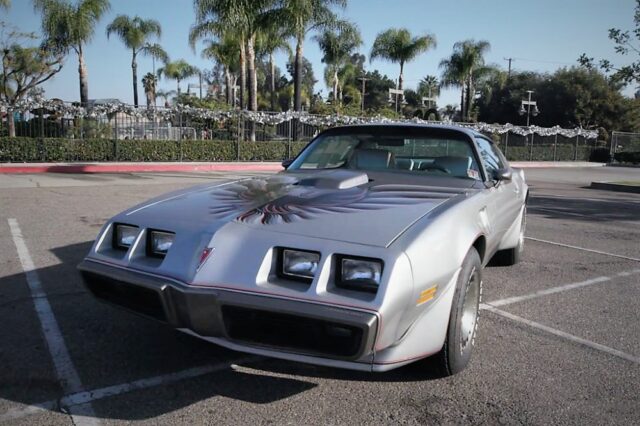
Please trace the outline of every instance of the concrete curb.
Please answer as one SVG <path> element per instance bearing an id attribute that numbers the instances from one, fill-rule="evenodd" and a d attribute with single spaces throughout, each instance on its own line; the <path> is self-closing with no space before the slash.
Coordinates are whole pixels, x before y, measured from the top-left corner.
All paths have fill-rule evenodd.
<path id="1" fill-rule="evenodd" d="M 156 172 L 248 172 L 256 171 L 275 172 L 283 170 L 280 162 L 178 162 L 101 163 L 6 163 L 0 164 L 0 174 L 26 174 L 49 173 L 72 173 L 77 174 L 88 173 L 133 173 Z M 511 162 L 512 167 L 521 168 L 600 167 L 607 165 L 603 163 L 577 162 Z"/>
<path id="2" fill-rule="evenodd" d="M 546 161 L 525 161 L 521 162 L 515 161 L 517 162 L 510 162 L 510 166 L 518 168 L 573 168 L 596 167 L 603 167 L 607 165 L 606 163 L 598 163 L 582 161 L 569 162 L 567 161 L 558 162 Z"/>
<path id="3" fill-rule="evenodd" d="M 282 170 L 281 164 L 276 162 L 253 162 L 242 163 L 235 163 L 22 163 L 0 164 L 0 174 L 8 174 L 59 173 L 132 173 L 155 172 L 226 172 L 249 171 L 278 171 Z"/>
<path id="4" fill-rule="evenodd" d="M 592 182 L 590 186 L 591 188 L 596 189 L 607 190 L 619 192 L 638 193 L 640 194 L 640 186 L 627 185 L 607 182 Z"/>

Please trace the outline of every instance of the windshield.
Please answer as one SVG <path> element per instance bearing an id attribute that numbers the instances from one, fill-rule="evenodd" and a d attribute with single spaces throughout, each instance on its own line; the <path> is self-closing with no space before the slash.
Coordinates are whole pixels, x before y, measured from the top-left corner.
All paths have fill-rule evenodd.
<path id="1" fill-rule="evenodd" d="M 366 127 L 337 129 L 320 136 L 290 165 L 289 170 L 346 168 L 367 171 L 382 171 L 419 174 L 442 175 L 480 180 L 480 171 L 470 140 L 465 134 L 447 129 L 384 126 L 382 127 Z"/>

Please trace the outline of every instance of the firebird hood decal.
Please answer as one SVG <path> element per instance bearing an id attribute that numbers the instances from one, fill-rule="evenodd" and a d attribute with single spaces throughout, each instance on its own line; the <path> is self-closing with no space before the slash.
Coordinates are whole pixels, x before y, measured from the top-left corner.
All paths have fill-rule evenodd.
<path id="1" fill-rule="evenodd" d="M 402 205 L 412 205 L 422 203 L 432 203 L 436 200 L 446 200 L 455 193 L 439 191 L 418 186 L 380 185 L 371 187 L 365 186 L 339 190 L 333 189 L 320 189 L 313 186 L 301 185 L 297 179 L 288 177 L 277 179 L 255 179 L 239 182 L 211 192 L 214 203 L 209 212 L 216 218 L 228 218 L 233 215 L 237 221 L 253 224 L 262 224 L 266 225 L 286 223 L 315 218 L 319 215 L 337 213 L 351 213 L 361 211 L 385 209 Z"/>
<path id="2" fill-rule="evenodd" d="M 362 185 L 341 189 L 327 187 L 326 182 L 319 184 L 318 179 L 328 179 L 325 174 L 294 173 L 246 179 L 213 186 L 204 186 L 181 191 L 152 201 L 130 210 L 120 221 L 146 227 L 169 230 L 184 235 L 213 235 L 223 228 L 233 226 L 246 226 L 254 228 L 256 232 L 273 232 L 276 243 L 278 233 L 376 246 L 387 246 L 416 221 L 444 202 L 469 192 L 469 187 L 437 186 L 442 180 L 417 179 L 411 182 L 401 181 L 402 177 L 388 176 L 370 176 L 373 180 Z"/>

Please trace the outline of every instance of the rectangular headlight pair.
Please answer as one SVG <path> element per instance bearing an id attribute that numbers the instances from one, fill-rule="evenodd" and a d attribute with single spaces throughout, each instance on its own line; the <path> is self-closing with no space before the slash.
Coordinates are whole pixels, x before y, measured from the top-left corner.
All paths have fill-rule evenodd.
<path id="1" fill-rule="evenodd" d="M 155 230 L 147 230 L 147 242 L 146 251 L 148 256 L 157 257 L 164 257 L 173 244 L 175 234 L 170 232 Z M 136 239 L 140 231 L 139 227 L 133 225 L 121 224 L 114 224 L 113 233 L 113 248 L 125 251 L 129 249 Z"/>
<path id="2" fill-rule="evenodd" d="M 383 267 L 383 262 L 378 259 L 341 255 L 336 255 L 337 261 L 335 267 L 336 286 L 352 290 L 376 293 L 380 284 Z M 284 278 L 311 283 L 317 271 L 321 256 L 319 252 L 281 248 L 277 250 L 279 255 L 277 266 L 278 275 Z"/>

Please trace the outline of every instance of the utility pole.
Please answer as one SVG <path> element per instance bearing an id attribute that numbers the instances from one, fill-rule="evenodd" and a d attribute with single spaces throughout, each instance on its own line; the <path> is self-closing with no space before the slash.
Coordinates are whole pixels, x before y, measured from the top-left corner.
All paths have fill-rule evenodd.
<path id="1" fill-rule="evenodd" d="M 505 61 L 508 61 L 508 78 L 510 78 L 512 66 L 512 61 L 516 60 L 515 59 L 510 57 L 508 58 L 504 58 Z"/>
<path id="2" fill-rule="evenodd" d="M 361 103 L 361 107 L 362 113 L 364 113 L 365 93 L 365 84 L 368 79 L 363 75 L 363 77 L 359 77 L 358 80 L 362 81 L 362 88 Z"/>

